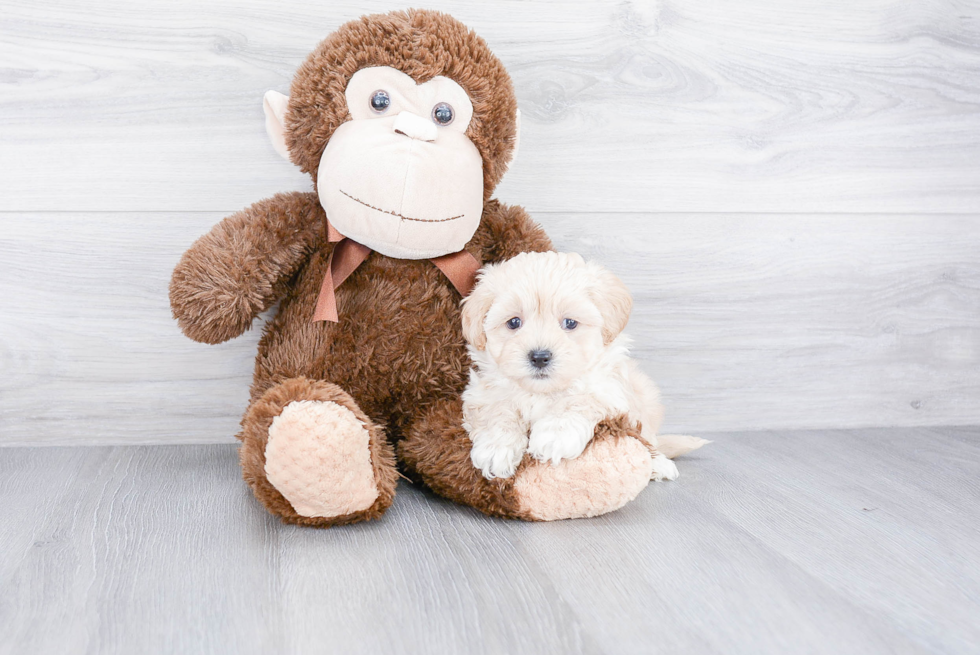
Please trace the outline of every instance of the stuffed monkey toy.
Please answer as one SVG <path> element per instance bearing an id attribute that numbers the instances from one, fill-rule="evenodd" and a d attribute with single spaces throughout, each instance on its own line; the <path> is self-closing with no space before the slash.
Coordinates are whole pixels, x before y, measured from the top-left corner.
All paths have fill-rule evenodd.
<path id="1" fill-rule="evenodd" d="M 481 264 L 505 260 L 521 252 L 551 250 L 550 240 L 522 209 L 490 199 L 517 150 L 519 116 L 511 79 L 483 40 L 452 17 L 435 11 L 413 11 L 367 16 L 344 25 L 320 44 L 297 71 L 289 97 L 269 91 L 264 100 L 267 130 L 276 150 L 312 177 L 314 192 L 281 193 L 226 218 L 191 246 L 175 268 L 170 287 L 171 306 L 182 332 L 197 341 L 215 345 L 244 333 L 260 313 L 280 302 L 259 343 L 249 406 L 241 422 L 240 460 L 244 479 L 267 510 L 289 523 L 325 527 L 379 518 L 393 502 L 399 472 L 443 496 L 495 516 L 536 520 L 591 516 L 617 509 L 637 495 L 650 479 L 651 459 L 636 426 L 617 416 L 603 422 L 583 455 L 555 466 L 526 458 L 510 479 L 487 479 L 470 463 L 470 442 L 462 425 L 461 398 L 470 364 L 461 331 L 459 306 Z"/>

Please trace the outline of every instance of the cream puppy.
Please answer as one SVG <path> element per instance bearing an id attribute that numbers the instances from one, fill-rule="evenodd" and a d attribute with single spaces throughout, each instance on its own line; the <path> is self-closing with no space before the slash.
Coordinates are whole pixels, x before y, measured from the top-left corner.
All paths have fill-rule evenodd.
<path id="1" fill-rule="evenodd" d="M 512 477 L 525 452 L 542 461 L 558 462 L 578 456 L 592 438 L 596 425 L 605 418 L 625 414 L 633 421 L 642 423 L 642 437 L 649 443 L 654 457 L 653 479 L 676 479 L 677 466 L 657 450 L 657 433 L 663 412 L 656 386 L 629 357 L 630 339 L 622 333 L 632 309 L 632 297 L 623 283 L 605 268 L 574 253 L 523 253 L 505 262 L 483 268 L 478 284 L 463 304 L 462 324 L 473 365 L 463 399 L 463 424 L 472 442 L 471 461 L 488 478 Z M 677 436 L 663 447 L 673 457 L 708 443 L 697 438 Z"/>

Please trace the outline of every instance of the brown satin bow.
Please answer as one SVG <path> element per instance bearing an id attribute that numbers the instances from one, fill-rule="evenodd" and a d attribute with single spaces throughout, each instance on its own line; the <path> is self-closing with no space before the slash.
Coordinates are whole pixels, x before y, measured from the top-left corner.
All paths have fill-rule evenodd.
<path id="1" fill-rule="evenodd" d="M 327 268 L 318 298 L 313 321 L 327 321 L 338 322 L 338 317 L 335 291 L 358 266 L 365 261 L 372 251 L 366 246 L 344 236 L 325 219 L 328 241 L 336 244 L 328 259 Z M 430 259 L 434 265 L 439 268 L 463 297 L 467 296 L 474 286 L 476 273 L 480 266 L 476 258 L 465 249 L 457 252 Z"/>

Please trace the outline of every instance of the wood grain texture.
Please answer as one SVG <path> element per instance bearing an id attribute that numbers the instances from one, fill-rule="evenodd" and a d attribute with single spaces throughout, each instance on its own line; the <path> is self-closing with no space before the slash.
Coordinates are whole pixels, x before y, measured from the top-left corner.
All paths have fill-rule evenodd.
<path id="1" fill-rule="evenodd" d="M 503 199 L 545 211 L 778 212 L 977 212 L 980 190 L 980 6 L 969 0 L 903 0 L 773 2 L 769 0 L 726 1 L 438 1 L 427 4 L 450 11 L 485 36 L 511 71 L 525 118 L 521 155 L 499 192 Z M 153 3 L 106 0 L 89 2 L 5 0 L 0 25 L 0 210 L 234 211 L 272 193 L 309 184 L 266 143 L 260 106 L 265 89 L 285 91 L 296 67 L 318 41 L 347 19 L 395 7 L 389 0 L 266 3 L 259 0 Z"/>
<path id="2" fill-rule="evenodd" d="M 239 478 L 234 447 L 224 445 L 133 447 L 0 449 L 0 586 L 0 653 L 471 653 L 681 653 L 772 654 L 973 653 L 980 642 L 980 531 L 980 430 L 974 427 L 719 434 L 714 443 L 681 461 L 679 481 L 654 484 L 623 510 L 597 519 L 536 524 L 492 520 L 402 484 L 393 507 L 381 522 L 321 531 L 282 525 L 259 508 Z"/>
<path id="3" fill-rule="evenodd" d="M 732 430 L 893 425 L 976 424 L 980 418 L 980 217 L 667 215 L 645 214 L 537 214 L 560 248 L 594 257 L 622 276 L 636 296 L 636 309 L 628 329 L 644 367 L 662 387 L 667 409 L 666 431 L 706 432 Z M 0 214 L 0 371 L 0 443 L 89 443 L 230 442 L 244 409 L 261 321 L 246 335 L 221 346 L 198 345 L 181 335 L 170 315 L 166 290 L 173 265 L 192 241 L 222 217 L 219 213 Z"/>

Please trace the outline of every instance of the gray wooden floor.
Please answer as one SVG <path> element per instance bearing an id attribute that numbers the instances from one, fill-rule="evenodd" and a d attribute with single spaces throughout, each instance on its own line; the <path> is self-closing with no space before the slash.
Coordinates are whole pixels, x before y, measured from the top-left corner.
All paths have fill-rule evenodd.
<path id="1" fill-rule="evenodd" d="M 0 652 L 7 653 L 552 653 L 963 653 L 980 651 L 980 427 L 714 434 L 715 443 L 681 462 L 678 482 L 651 485 L 637 501 L 609 517 L 545 524 L 495 521 L 402 484 L 393 508 L 381 522 L 325 531 L 283 526 L 258 507 L 240 480 L 233 445 L 0 448 Z"/>

